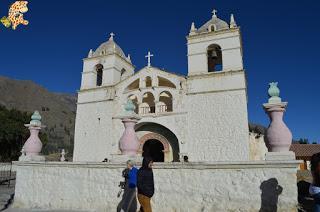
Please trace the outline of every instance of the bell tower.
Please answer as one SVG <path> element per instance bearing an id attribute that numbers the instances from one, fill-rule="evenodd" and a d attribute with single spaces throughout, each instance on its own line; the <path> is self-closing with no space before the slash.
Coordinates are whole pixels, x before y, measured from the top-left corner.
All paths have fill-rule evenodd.
<path id="1" fill-rule="evenodd" d="M 194 23 L 192 23 L 189 35 L 187 36 L 188 56 L 188 76 L 205 74 L 209 72 L 224 71 L 234 71 L 243 70 L 242 51 L 240 28 L 237 26 L 233 15 L 230 16 L 230 25 L 217 17 L 217 11 L 213 10 L 211 19 L 198 29 L 196 27 Z"/>
<path id="2" fill-rule="evenodd" d="M 210 160 L 217 161 L 222 161 L 235 160 L 244 161 L 248 160 L 249 156 L 247 101 L 245 71 L 243 70 L 242 49 L 240 30 L 231 14 L 230 25 L 217 17 L 217 12 L 215 9 L 211 19 L 197 30 L 196 25 L 192 23 L 188 39 L 188 65 L 187 88 L 187 97 L 188 125 L 191 126 L 188 130 L 189 135 L 192 135 L 192 145 L 196 145 L 201 150 L 203 155 L 211 155 Z M 194 160 L 202 156 L 191 151 L 188 156 L 190 160 Z"/>
<path id="3" fill-rule="evenodd" d="M 114 40 L 114 35 L 112 32 L 108 41 L 101 44 L 95 51 L 91 50 L 89 52 L 88 57 L 83 60 L 83 70 L 82 75 L 81 90 L 83 89 L 98 88 L 102 86 L 111 86 L 116 84 L 122 80 L 134 74 L 134 67 L 131 62 L 130 55 L 126 56 L 120 47 L 116 43 Z"/>

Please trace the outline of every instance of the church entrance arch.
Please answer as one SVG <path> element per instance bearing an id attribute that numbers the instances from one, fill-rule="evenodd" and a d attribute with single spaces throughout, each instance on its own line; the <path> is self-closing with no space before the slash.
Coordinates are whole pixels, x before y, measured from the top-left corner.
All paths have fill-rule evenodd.
<path id="1" fill-rule="evenodd" d="M 165 162 L 172 161 L 172 151 L 170 151 L 170 145 L 166 138 L 156 133 L 148 133 L 140 138 L 140 147 L 139 151 L 141 152 L 143 156 L 148 156 L 153 158 L 154 162 Z"/>
<path id="2" fill-rule="evenodd" d="M 143 155 L 144 157 L 149 156 L 147 157 L 152 157 L 154 162 L 164 162 L 165 160 L 164 151 L 163 153 L 164 148 L 162 143 L 160 141 L 153 139 L 146 141 L 143 146 Z"/>
<path id="3" fill-rule="evenodd" d="M 135 129 L 138 134 L 142 135 L 139 140 L 140 142 L 139 152 L 145 156 L 149 156 L 153 158 L 155 162 L 179 162 L 179 145 L 178 140 L 174 133 L 170 130 L 162 125 L 156 123 L 148 122 L 143 122 L 136 125 Z"/>

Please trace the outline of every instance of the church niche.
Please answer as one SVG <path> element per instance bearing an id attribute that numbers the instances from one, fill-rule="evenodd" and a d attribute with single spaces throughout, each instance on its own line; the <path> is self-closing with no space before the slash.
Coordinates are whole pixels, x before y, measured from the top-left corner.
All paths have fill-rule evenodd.
<path id="1" fill-rule="evenodd" d="M 163 103 L 158 105 L 159 108 L 158 109 L 159 112 L 171 112 L 173 111 L 172 102 L 172 97 L 171 93 L 167 91 L 164 91 L 160 93 L 159 102 L 159 103 Z"/>
<path id="2" fill-rule="evenodd" d="M 103 75 L 103 65 L 99 64 L 97 65 L 96 66 L 97 77 L 96 84 L 97 86 L 101 86 L 102 85 Z"/>
<path id="3" fill-rule="evenodd" d="M 162 77 L 158 77 L 158 85 L 161 86 L 165 87 L 176 88 L 176 87 L 172 82 L 167 79 Z"/>
<path id="4" fill-rule="evenodd" d="M 208 29 L 209 32 L 213 32 L 217 30 L 215 30 L 216 26 L 213 24 L 209 26 Z"/>
<path id="5" fill-rule="evenodd" d="M 222 53 L 221 48 L 220 46 L 216 44 L 211 44 L 207 49 L 208 68 L 208 72 L 222 71 Z"/>
<path id="6" fill-rule="evenodd" d="M 139 88 L 139 79 L 137 79 L 131 83 L 125 90 L 126 91 L 135 90 Z"/>
<path id="7" fill-rule="evenodd" d="M 150 76 L 147 76 L 145 81 L 146 83 L 146 87 L 152 87 L 152 80 Z"/>
<path id="8" fill-rule="evenodd" d="M 151 92 L 147 92 L 143 94 L 142 105 L 141 103 L 140 109 L 142 114 L 155 113 L 155 100 L 154 96 Z"/>

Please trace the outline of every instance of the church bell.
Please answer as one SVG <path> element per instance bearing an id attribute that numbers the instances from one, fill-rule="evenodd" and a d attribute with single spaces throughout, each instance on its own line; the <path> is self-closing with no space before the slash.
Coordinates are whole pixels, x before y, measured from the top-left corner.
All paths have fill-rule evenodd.
<path id="1" fill-rule="evenodd" d="M 217 58 L 218 56 L 216 50 L 212 50 L 211 54 L 211 58 Z"/>

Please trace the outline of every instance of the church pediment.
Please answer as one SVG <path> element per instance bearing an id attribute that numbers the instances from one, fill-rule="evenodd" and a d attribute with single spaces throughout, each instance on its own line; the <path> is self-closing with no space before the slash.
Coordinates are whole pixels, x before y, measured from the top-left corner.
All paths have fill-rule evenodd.
<path id="1" fill-rule="evenodd" d="M 176 89 L 180 89 L 182 85 L 182 83 L 186 80 L 184 76 L 180 76 L 176 74 L 172 73 L 153 67 L 145 67 L 140 70 L 136 72 L 133 76 L 130 77 L 118 84 L 118 88 L 120 92 L 125 93 L 135 90 L 140 89 L 151 87 L 166 87 Z"/>

